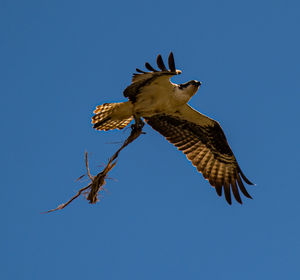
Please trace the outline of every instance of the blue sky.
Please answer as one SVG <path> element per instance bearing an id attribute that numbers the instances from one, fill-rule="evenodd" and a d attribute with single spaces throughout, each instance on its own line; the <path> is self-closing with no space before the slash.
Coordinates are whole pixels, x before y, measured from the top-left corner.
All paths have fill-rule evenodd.
<path id="1" fill-rule="evenodd" d="M 0 199 L 2 228 L 1 232 L 0 275 L 1 279 L 218 279 L 299 279 L 300 235 L 299 212 L 299 94 L 300 36 L 299 1 L 109 1 L 2 1 L 0 3 L 0 36 L 1 148 L 1 176 L 2 193 Z M 90 205 L 82 197 L 62 211 L 43 216 L 40 212 L 50 209 L 65 201 L 87 182 L 75 183 L 75 179 L 84 173 L 84 150 L 89 152 L 92 172 L 96 174 L 120 144 L 111 144 L 127 138 L 129 130 L 103 133 L 92 130 L 90 120 L 94 107 L 100 103 L 124 100 L 121 92 L 131 81 L 131 74 L 137 67 L 142 68 L 145 61 L 154 62 L 158 52 L 166 58 L 170 50 L 174 52 L 177 69 L 183 70 L 183 74 L 171 80 L 178 83 L 196 79 L 204 83 L 190 102 L 192 106 L 220 122 L 244 172 L 257 186 L 247 187 L 254 200 L 244 199 L 244 204 L 227 205 L 183 156 L 159 134 L 148 127 L 145 134 L 121 153 L 117 166 L 110 175 L 114 179 L 107 182 L 108 191 L 97 205 Z"/>

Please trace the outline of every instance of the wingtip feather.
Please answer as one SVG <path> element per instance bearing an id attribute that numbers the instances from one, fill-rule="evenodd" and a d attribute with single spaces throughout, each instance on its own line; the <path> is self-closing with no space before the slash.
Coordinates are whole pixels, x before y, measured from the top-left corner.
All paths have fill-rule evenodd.
<path id="1" fill-rule="evenodd" d="M 230 186 L 228 182 L 225 182 L 224 185 L 224 190 L 225 198 L 229 205 L 233 204 L 232 203 L 231 196 Z"/>
<path id="2" fill-rule="evenodd" d="M 171 72 L 176 72 L 175 62 L 174 60 L 174 56 L 172 52 L 170 52 L 168 59 L 168 64 Z"/>
<path id="3" fill-rule="evenodd" d="M 215 186 L 216 191 L 217 195 L 221 197 L 222 195 L 222 185 L 217 183 Z"/>
<path id="4" fill-rule="evenodd" d="M 239 173 L 244 181 L 249 185 L 256 185 L 253 183 L 245 176 L 240 167 L 238 167 Z"/>
<path id="5" fill-rule="evenodd" d="M 242 204 L 242 202 L 238 189 L 236 182 L 234 178 L 232 178 L 231 186 L 232 190 L 233 193 L 235 198 L 238 203 Z"/>
<path id="6" fill-rule="evenodd" d="M 251 195 L 248 193 L 238 173 L 236 175 L 238 184 L 241 191 L 246 197 L 252 199 Z"/>
<path id="7" fill-rule="evenodd" d="M 151 71 L 156 72 L 158 71 L 152 67 L 147 61 L 145 64 L 145 66 L 146 68 Z"/>
<path id="8" fill-rule="evenodd" d="M 161 55 L 159 54 L 157 57 L 157 64 L 160 70 L 165 71 L 167 71 L 167 69 L 164 63 Z"/>

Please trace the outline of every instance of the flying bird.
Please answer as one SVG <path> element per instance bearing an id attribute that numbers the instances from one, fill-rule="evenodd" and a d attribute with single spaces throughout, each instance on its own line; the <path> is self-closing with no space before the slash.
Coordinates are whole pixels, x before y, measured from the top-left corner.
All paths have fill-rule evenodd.
<path id="1" fill-rule="evenodd" d="M 96 107 L 92 121 L 93 127 L 98 130 L 102 130 L 123 129 L 135 118 L 143 117 L 147 124 L 164 136 L 169 142 L 173 144 L 186 155 L 187 159 L 197 168 L 215 189 L 218 195 L 222 196 L 222 189 L 228 203 L 231 204 L 231 190 L 235 199 L 242 204 L 239 189 L 246 197 L 251 198 L 244 185 L 243 181 L 250 185 L 254 185 L 243 173 L 228 143 L 220 124 L 216 121 L 202 114 L 191 107 L 187 103 L 197 91 L 201 85 L 201 82 L 194 80 L 181 84 L 172 83 L 169 79 L 173 76 L 181 74 L 181 71 L 176 69 L 172 51 L 168 58 L 168 62 L 169 70 L 166 67 L 160 54 L 157 57 L 157 65 L 159 70 L 155 69 L 146 61 L 145 66 L 149 71 L 144 71 L 137 68 L 132 78 L 132 83 L 122 92 L 129 101 L 117 103 L 106 103 Z"/>

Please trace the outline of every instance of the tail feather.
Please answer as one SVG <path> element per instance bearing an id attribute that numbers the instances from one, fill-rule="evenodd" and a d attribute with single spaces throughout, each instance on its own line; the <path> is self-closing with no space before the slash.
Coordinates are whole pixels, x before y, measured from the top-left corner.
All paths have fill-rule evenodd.
<path id="1" fill-rule="evenodd" d="M 121 103 L 105 103 L 96 107 L 96 110 L 94 110 L 94 114 L 95 114 L 92 118 L 93 129 L 94 128 L 98 130 L 103 130 L 105 131 L 115 129 L 122 129 L 125 127 L 132 121 L 133 117 L 130 112 L 130 105 L 132 105 L 127 103 L 128 102 L 125 102 Z"/>

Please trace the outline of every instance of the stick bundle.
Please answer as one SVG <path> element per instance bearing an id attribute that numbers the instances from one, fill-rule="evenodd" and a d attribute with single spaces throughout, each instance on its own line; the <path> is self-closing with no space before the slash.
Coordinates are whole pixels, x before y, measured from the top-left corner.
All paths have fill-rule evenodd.
<path id="1" fill-rule="evenodd" d="M 110 170 L 116 165 L 119 154 L 125 147 L 131 143 L 136 139 L 143 133 L 142 130 L 145 123 L 139 118 L 135 118 L 135 123 L 131 127 L 131 133 L 121 146 L 109 160 L 109 161 L 105 168 L 99 173 L 95 176 L 92 176 L 89 169 L 87 152 L 85 152 L 85 161 L 87 172 L 88 177 L 90 178 L 91 182 L 88 186 L 82 188 L 68 201 L 58 206 L 57 208 L 49 210 L 43 213 L 48 213 L 62 209 L 69 205 L 69 204 L 83 193 L 87 193 L 88 191 L 87 199 L 91 204 L 95 204 L 98 200 L 98 193 L 104 189 L 105 181 Z"/>

